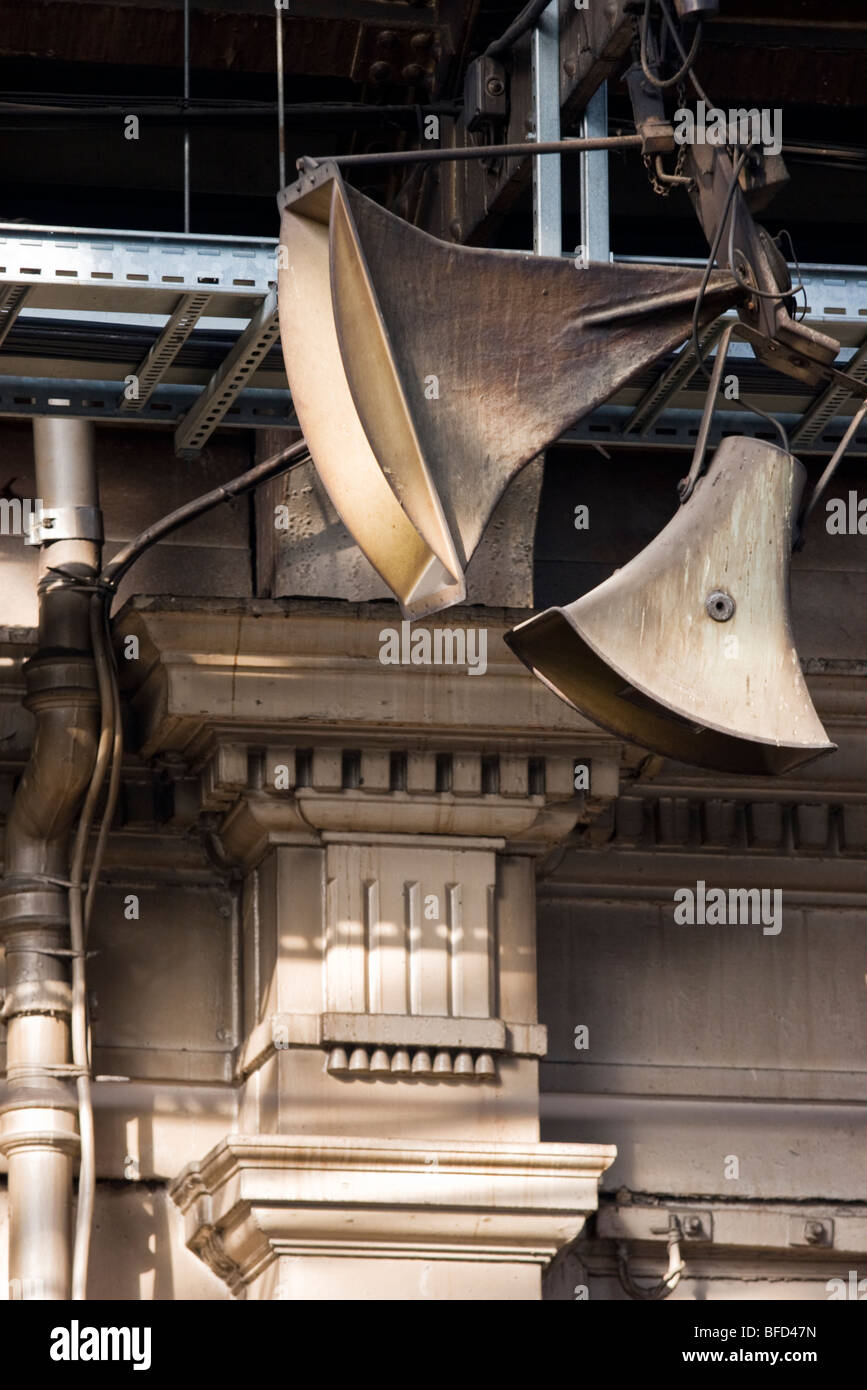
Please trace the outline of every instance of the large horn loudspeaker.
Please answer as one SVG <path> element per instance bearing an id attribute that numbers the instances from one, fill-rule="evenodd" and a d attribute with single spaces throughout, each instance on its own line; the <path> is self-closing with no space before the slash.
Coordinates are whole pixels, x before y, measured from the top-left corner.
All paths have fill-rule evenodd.
<path id="1" fill-rule="evenodd" d="M 619 390 L 629 379 L 687 339 L 701 279 L 697 269 L 603 263 L 580 269 L 569 259 L 451 245 L 420 231 L 344 184 L 336 165 L 323 162 L 282 193 L 279 311 L 285 365 L 298 419 L 322 482 L 349 532 L 411 617 L 423 616 L 465 599 L 465 570 L 495 506 L 516 473 L 573 424 Z M 742 294 L 728 275 L 713 275 L 703 302 L 702 323 L 715 319 Z"/>

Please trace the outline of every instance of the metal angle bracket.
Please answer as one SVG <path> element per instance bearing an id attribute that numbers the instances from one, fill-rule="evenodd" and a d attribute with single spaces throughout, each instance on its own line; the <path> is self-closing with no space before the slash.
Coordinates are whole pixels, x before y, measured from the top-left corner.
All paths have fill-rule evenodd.
<path id="1" fill-rule="evenodd" d="M 790 437 L 793 443 L 806 444 L 813 443 L 823 432 L 826 427 L 841 411 L 841 407 L 853 396 L 847 385 L 835 384 L 827 388 L 811 405 Z M 846 365 L 846 374 L 860 382 L 867 381 L 867 339 Z"/>
<path id="2" fill-rule="evenodd" d="M 688 340 L 670 366 L 649 389 L 635 407 L 624 427 L 624 434 L 634 430 L 643 434 L 654 425 L 678 391 L 687 386 L 699 368 L 692 342 Z M 720 318 L 699 334 L 699 345 L 703 357 L 719 339 L 724 327 L 724 320 Z"/>
<path id="3" fill-rule="evenodd" d="M 180 458 L 194 457 L 204 446 L 235 400 L 249 383 L 279 335 L 276 286 L 272 286 L 259 309 L 201 395 L 175 432 L 175 451 Z"/>
<path id="4" fill-rule="evenodd" d="M 130 399 L 125 393 L 119 403 L 119 411 L 128 414 L 141 411 L 159 383 L 164 377 L 204 311 L 211 297 L 209 292 L 184 294 L 154 343 L 134 373 L 137 380 L 137 394 Z"/>
<path id="5" fill-rule="evenodd" d="M 711 1243 L 714 1237 L 714 1215 L 710 1209 L 683 1208 L 662 1206 L 656 1207 L 626 1203 L 618 1206 L 601 1208 L 597 1217 L 597 1235 L 602 1239 L 611 1239 L 637 1241 L 662 1241 L 671 1233 L 673 1219 L 678 1225 L 683 1241 Z"/>
<path id="6" fill-rule="evenodd" d="M 0 345 L 4 341 L 15 322 L 28 297 L 30 286 L 12 283 L 4 286 L 0 283 Z"/>

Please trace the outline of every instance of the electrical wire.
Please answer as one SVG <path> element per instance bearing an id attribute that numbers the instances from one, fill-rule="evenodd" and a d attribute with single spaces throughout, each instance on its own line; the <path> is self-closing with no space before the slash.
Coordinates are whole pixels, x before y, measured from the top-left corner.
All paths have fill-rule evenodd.
<path id="1" fill-rule="evenodd" d="M 680 1253 L 680 1241 L 682 1233 L 677 1218 L 673 1218 L 667 1243 L 668 1263 L 665 1275 L 652 1286 L 638 1285 L 629 1270 L 627 1241 L 617 1242 L 617 1268 L 618 1278 L 622 1288 L 631 1298 L 642 1301 L 658 1301 L 666 1298 L 677 1288 L 686 1267 Z"/>
<path id="2" fill-rule="evenodd" d="M 114 750 L 114 713 L 113 678 L 102 635 L 104 628 L 102 595 L 97 591 L 90 598 L 90 623 L 101 715 L 101 725 L 93 771 L 76 831 L 71 859 L 69 897 L 72 997 L 70 1021 L 73 1065 L 77 1069 L 76 1082 L 79 1120 L 80 1158 L 72 1269 L 72 1301 L 85 1301 L 95 1192 L 95 1148 L 90 1068 L 90 1053 L 85 970 L 86 950 L 85 910 L 83 896 L 84 866 L 90 831 L 98 801 Z M 72 576 L 67 576 L 67 582 L 77 582 Z M 90 878 L 95 882 L 93 865 Z"/>
<path id="3" fill-rule="evenodd" d="M 740 174 L 754 142 L 743 151 L 734 168 L 732 178 L 711 248 L 693 314 L 691 341 L 697 364 L 709 382 L 713 384 L 713 377 L 706 367 L 699 339 L 700 317 L 704 298 L 722 238 L 723 231 L 731 209 Z M 781 437 L 782 446 L 786 452 L 790 452 L 788 435 L 783 423 L 743 396 L 738 396 L 739 403 L 749 411 L 771 424 Z M 752 292 L 752 286 L 745 284 L 735 275 L 740 287 Z M 731 227 L 733 230 L 735 218 L 731 211 Z M 771 297 L 784 298 L 788 295 L 777 295 Z M 730 234 L 730 248 L 732 243 Z"/>
<path id="4" fill-rule="evenodd" d="M 802 292 L 806 295 L 806 287 L 802 282 L 785 290 L 769 291 L 762 290 L 741 277 L 735 264 L 735 256 L 739 256 L 755 281 L 757 277 L 754 269 L 743 251 L 734 248 L 734 228 L 735 220 L 732 216 L 729 227 L 728 250 L 729 269 L 739 286 L 753 295 L 759 298 L 781 302 Z"/>
<path id="5" fill-rule="evenodd" d="M 682 61 L 699 98 L 709 107 L 713 105 L 695 74 L 694 70 L 686 54 L 677 28 L 672 17 L 666 0 L 659 0 L 660 6 L 664 21 L 670 32 Z"/>
<path id="6" fill-rule="evenodd" d="M 92 599 L 91 616 L 91 629 L 95 651 L 101 646 L 104 657 L 110 668 L 110 725 L 112 732 L 112 751 L 107 795 L 89 875 L 84 908 L 84 923 L 85 941 L 91 923 L 95 896 L 109 832 L 114 819 L 119 796 L 122 767 L 123 743 L 119 689 L 115 659 L 110 640 L 109 612 L 110 590 L 103 590 Z M 104 728 L 109 724 L 103 713 Z"/>
<path id="7" fill-rule="evenodd" d="M 531 0 L 524 8 L 498 39 L 489 44 L 485 52 L 486 57 L 498 58 L 506 54 L 523 35 L 533 28 L 551 0 Z"/>
<path id="8" fill-rule="evenodd" d="M 263 482 L 310 458 L 308 447 L 304 440 L 300 440 L 244 473 L 195 500 L 185 504 L 147 528 L 120 550 L 104 568 L 100 580 L 102 584 L 115 588 L 130 567 L 146 550 L 185 523 L 194 519 L 219 504 L 254 489 Z"/>
<path id="9" fill-rule="evenodd" d="M 711 375 L 705 364 L 699 340 L 700 317 L 704 298 L 718 253 L 725 225 L 738 185 L 739 176 L 752 146 L 749 146 L 741 155 L 735 168 L 709 254 L 694 308 L 692 326 L 692 343 L 697 364 L 710 383 Z"/>
<path id="10" fill-rule="evenodd" d="M 639 28 L 639 57 L 644 76 L 656 89 L 664 90 L 678 85 L 691 70 L 702 40 L 702 22 L 698 21 L 690 52 L 684 60 L 682 66 L 674 76 L 666 79 L 660 79 L 651 71 L 647 58 L 647 40 L 651 0 L 645 0 L 645 6 Z"/>

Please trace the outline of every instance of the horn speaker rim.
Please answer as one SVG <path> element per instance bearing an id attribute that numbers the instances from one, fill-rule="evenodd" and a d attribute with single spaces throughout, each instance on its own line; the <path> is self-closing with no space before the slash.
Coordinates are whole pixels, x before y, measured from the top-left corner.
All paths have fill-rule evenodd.
<path id="1" fill-rule="evenodd" d="M 719 771 L 749 775 L 782 774 L 834 750 L 814 709 L 798 660 L 789 620 L 788 577 L 792 527 L 805 474 L 799 462 L 773 444 L 731 436 L 722 443 L 691 498 L 653 541 L 608 579 L 570 605 L 549 608 L 506 633 L 506 644 L 550 690 L 581 714 L 621 738 L 678 761 Z M 735 598 L 734 622 L 714 622 L 704 611 L 704 596 L 717 587 L 721 569 Z M 730 663 L 722 642 L 732 633 L 746 646 L 743 658 Z M 800 737 L 778 737 L 787 720 Z M 728 712 L 728 722 L 709 716 L 715 708 Z M 776 693 L 783 702 L 783 713 L 770 703 Z M 699 677 L 692 676 L 687 660 L 692 659 Z"/>

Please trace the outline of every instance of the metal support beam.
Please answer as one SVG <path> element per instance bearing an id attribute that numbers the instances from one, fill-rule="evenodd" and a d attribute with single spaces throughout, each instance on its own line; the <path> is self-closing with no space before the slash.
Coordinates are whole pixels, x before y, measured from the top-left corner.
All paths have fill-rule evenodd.
<path id="1" fill-rule="evenodd" d="M 132 416 L 121 410 L 117 380 L 15 377 L 0 376 L 0 417 L 19 418 L 47 415 L 72 415 L 97 420 L 112 420 L 134 424 L 179 425 L 196 405 L 202 394 L 202 387 L 188 384 L 164 383 L 157 386 L 139 414 Z M 246 388 L 231 404 L 221 423 L 223 427 L 283 429 L 297 427 L 297 419 L 288 389 Z"/>
<path id="2" fill-rule="evenodd" d="M 175 424 L 183 422 L 202 396 L 200 387 L 168 383 L 157 387 L 140 416 L 131 417 L 119 411 L 117 381 L 3 378 L 0 382 L 0 416 L 26 418 L 38 415 L 74 415 L 100 420 L 114 419 L 137 424 Z M 701 409 L 677 407 L 666 411 L 663 418 L 645 424 L 643 434 L 626 430 L 634 413 L 630 405 L 607 403 L 567 433 L 562 442 L 608 446 L 613 449 L 658 447 L 670 451 L 693 451 L 701 419 Z M 221 421 L 221 426 L 246 429 L 298 429 L 297 420 L 288 391 L 248 388 L 235 398 Z M 714 418 L 711 442 L 714 446 L 725 432 L 756 437 L 777 438 L 768 425 L 756 415 L 721 409 Z M 798 454 L 828 456 L 834 451 L 843 433 L 843 421 L 835 420 L 812 441 L 800 445 Z M 857 436 L 846 456 L 867 457 L 867 426 Z M 791 434 L 801 418 L 796 413 L 777 414 Z"/>
<path id="3" fill-rule="evenodd" d="M 702 413 L 698 410 L 677 408 L 665 412 L 664 420 L 645 427 L 643 435 L 624 432 L 632 413 L 630 407 L 609 403 L 566 433 L 562 442 L 590 444 L 596 446 L 641 448 L 656 447 L 671 451 L 694 450 Z M 709 440 L 710 446 L 715 447 L 725 435 L 742 435 L 777 442 L 777 432 L 764 420 L 751 413 L 720 409 L 714 415 Z M 843 429 L 839 421 L 810 444 L 799 449 L 799 455 L 811 454 L 828 455 L 834 451 L 842 436 Z M 867 424 L 859 430 L 847 452 L 847 456 L 867 457 Z M 789 432 L 794 429 L 800 417 L 796 414 L 776 412 L 776 416 Z"/>
<path id="4" fill-rule="evenodd" d="M 833 385 L 824 391 L 804 415 L 797 427 L 790 436 L 793 443 L 801 445 L 812 443 L 821 435 L 832 420 L 841 413 L 842 407 L 853 397 L 843 386 Z M 860 381 L 867 381 L 867 338 L 862 345 L 846 365 L 846 372 Z"/>
<path id="5" fill-rule="evenodd" d="M 654 424 L 678 391 L 688 385 L 698 368 L 692 342 L 687 341 L 673 362 L 641 399 L 624 427 L 624 433 L 635 432 L 643 434 Z M 724 320 L 720 319 L 699 333 L 699 342 L 703 357 L 719 339 L 724 329 Z"/>
<path id="6" fill-rule="evenodd" d="M 180 457 L 192 457 L 201 450 L 236 398 L 252 378 L 264 357 L 279 335 L 276 286 L 272 286 L 265 300 L 236 344 L 175 433 L 175 449 Z"/>
<path id="7" fill-rule="evenodd" d="M 209 293 L 182 295 L 176 308 L 163 328 L 158 338 L 137 368 L 135 374 L 138 379 L 136 396 L 129 400 L 124 394 L 119 407 L 122 413 L 133 414 L 141 411 L 157 386 L 163 378 L 204 311 L 210 299 Z"/>
<path id="8" fill-rule="evenodd" d="M 584 152 L 580 157 L 580 190 L 581 244 L 584 262 L 608 262 L 610 258 L 609 173 L 609 157 L 606 151 Z M 586 139 L 608 134 L 608 111 L 607 82 L 603 82 L 590 100 L 582 119 L 581 134 Z"/>
<path id="9" fill-rule="evenodd" d="M 532 35 L 531 46 L 533 119 L 534 137 L 537 142 L 554 141 L 561 139 L 559 85 L 559 0 L 552 0 L 542 14 Z M 539 156 L 533 160 L 534 251 L 537 255 L 558 256 L 562 254 L 562 201 L 560 155 Z"/>
<path id="10" fill-rule="evenodd" d="M 89 309 L 171 314 L 180 294 L 206 291 L 212 296 L 211 313 L 228 316 L 249 316 L 275 279 L 276 243 L 269 239 L 36 226 L 0 223 L 0 288 L 9 283 L 32 290 L 27 307 Z"/>
<path id="11" fill-rule="evenodd" d="M 11 283 L 4 286 L 0 283 L 0 345 L 4 341 L 25 303 L 29 293 L 29 286 Z"/>

